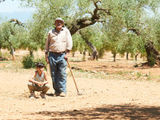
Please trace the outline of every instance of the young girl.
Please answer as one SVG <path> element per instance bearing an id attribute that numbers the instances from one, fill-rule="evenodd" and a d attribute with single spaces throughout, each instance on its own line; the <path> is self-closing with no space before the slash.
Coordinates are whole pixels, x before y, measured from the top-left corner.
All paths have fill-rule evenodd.
<path id="1" fill-rule="evenodd" d="M 28 97 L 33 98 L 35 97 L 35 91 L 39 91 L 41 92 L 40 95 L 42 98 L 46 98 L 45 97 L 46 92 L 49 90 L 48 80 L 47 82 L 46 73 L 43 71 L 44 65 L 43 63 L 37 63 L 36 66 L 36 70 L 34 76 L 30 81 L 29 79 L 28 87 L 30 92 L 30 96 Z"/>

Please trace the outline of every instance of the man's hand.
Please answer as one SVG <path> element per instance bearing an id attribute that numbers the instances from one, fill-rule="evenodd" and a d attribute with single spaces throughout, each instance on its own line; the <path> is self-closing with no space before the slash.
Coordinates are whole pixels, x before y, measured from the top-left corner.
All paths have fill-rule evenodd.
<path id="1" fill-rule="evenodd" d="M 48 65 L 49 63 L 48 54 L 45 53 L 45 59 L 47 63 Z"/>
<path id="2" fill-rule="evenodd" d="M 47 56 L 45 59 L 47 63 L 48 65 L 49 63 L 48 57 Z"/>
<path id="3" fill-rule="evenodd" d="M 68 56 L 66 52 L 66 56 L 65 54 L 64 58 L 66 61 L 68 60 Z"/>
<path id="4" fill-rule="evenodd" d="M 64 58 L 67 62 L 68 58 L 68 53 L 71 51 L 67 50 L 66 51 L 65 50 L 66 54 L 64 57 Z"/>

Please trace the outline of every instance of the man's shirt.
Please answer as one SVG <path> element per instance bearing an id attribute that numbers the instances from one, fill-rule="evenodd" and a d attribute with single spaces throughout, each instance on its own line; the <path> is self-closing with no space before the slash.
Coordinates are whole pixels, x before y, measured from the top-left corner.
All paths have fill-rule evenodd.
<path id="1" fill-rule="evenodd" d="M 63 27 L 59 33 L 56 29 L 54 29 L 50 30 L 48 34 L 48 37 L 46 41 L 45 48 L 45 52 L 57 52 L 57 53 L 66 51 L 67 50 L 71 50 L 73 45 L 72 40 L 72 38 L 69 30 L 65 27 Z"/>

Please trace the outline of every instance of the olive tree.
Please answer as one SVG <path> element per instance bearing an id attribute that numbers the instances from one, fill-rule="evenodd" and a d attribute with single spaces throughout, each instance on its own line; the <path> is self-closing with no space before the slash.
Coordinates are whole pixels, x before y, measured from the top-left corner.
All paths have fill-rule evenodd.
<path id="1" fill-rule="evenodd" d="M 36 6 L 37 10 L 33 18 L 33 25 L 31 29 L 32 33 L 29 38 L 33 39 L 41 44 L 43 47 L 47 31 L 52 28 L 54 19 L 57 17 L 62 17 L 66 21 L 66 25 L 69 29 L 73 35 L 82 29 L 94 25 L 99 22 L 107 24 L 110 29 L 106 28 L 107 33 L 106 40 L 113 40 L 110 43 L 114 44 L 111 51 L 116 56 L 117 52 L 123 50 L 120 47 L 120 43 L 126 42 L 129 38 L 131 41 L 130 34 L 128 37 L 127 34 L 131 32 L 136 35 L 134 40 L 136 40 L 137 44 L 144 43 L 141 45 L 134 45 L 136 49 L 128 50 L 126 48 L 126 52 L 131 52 L 135 51 L 137 53 L 145 50 L 147 58 L 149 58 L 150 54 L 148 49 L 148 43 L 152 43 L 154 38 L 150 31 L 152 31 L 151 26 L 143 20 L 144 12 L 144 8 L 149 7 L 154 13 L 159 6 L 160 0 L 113 0 L 115 1 L 107 0 L 61 0 L 59 3 L 59 0 L 37 0 L 39 1 L 33 0 L 21 0 L 25 1 L 31 5 Z M 104 42 L 107 44 L 103 47 L 108 46 L 109 42 L 108 42 Z M 150 60 L 147 59 L 149 64 Z M 138 47 L 142 47 L 139 50 Z M 155 59 L 157 57 L 152 57 Z"/>

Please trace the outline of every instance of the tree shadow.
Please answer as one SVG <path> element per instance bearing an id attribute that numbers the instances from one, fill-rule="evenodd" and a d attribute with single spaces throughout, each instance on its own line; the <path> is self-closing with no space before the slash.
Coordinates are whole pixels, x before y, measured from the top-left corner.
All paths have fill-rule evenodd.
<path id="1" fill-rule="evenodd" d="M 132 105 L 107 105 L 109 106 L 104 106 L 96 108 L 88 109 L 76 110 L 60 112 L 61 111 L 41 111 L 36 113 L 32 113 L 32 115 L 37 115 L 35 114 L 49 116 L 53 119 L 61 120 L 64 119 L 75 119 L 73 120 L 81 119 L 85 120 L 94 119 L 99 119 L 120 120 L 152 120 L 159 120 L 160 118 L 160 107 L 150 106 L 144 106 L 144 107 Z"/>

